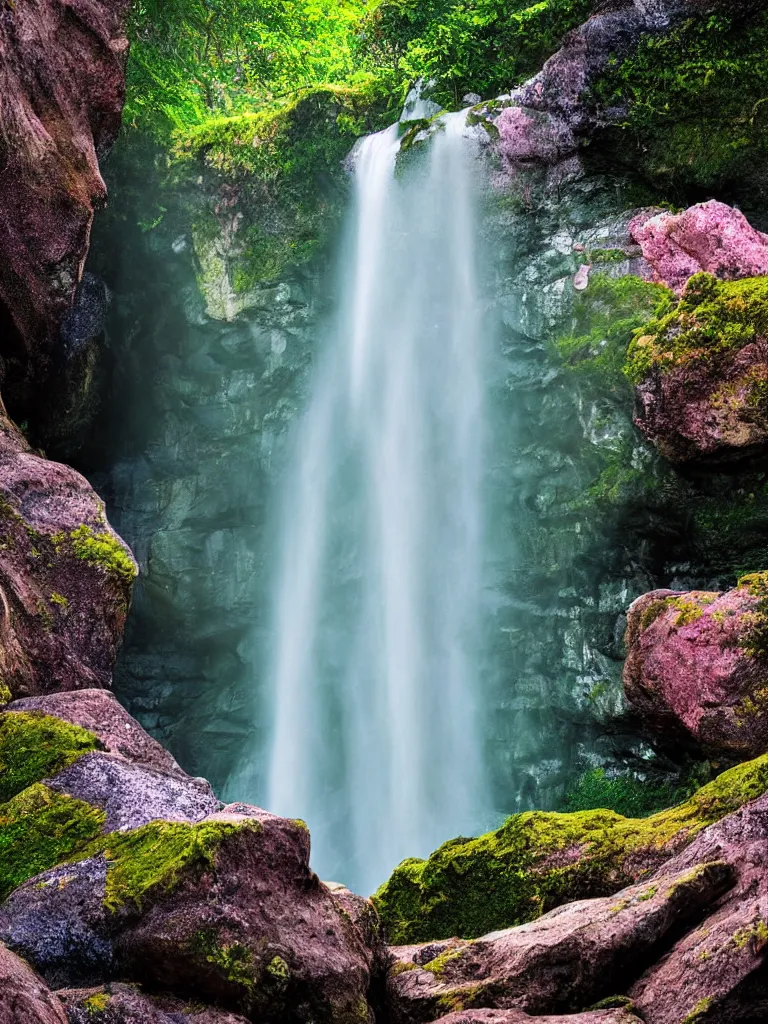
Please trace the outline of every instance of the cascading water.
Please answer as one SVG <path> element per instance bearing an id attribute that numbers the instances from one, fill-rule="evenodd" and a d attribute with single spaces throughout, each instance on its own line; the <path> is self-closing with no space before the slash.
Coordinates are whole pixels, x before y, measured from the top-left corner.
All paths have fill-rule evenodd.
<path id="1" fill-rule="evenodd" d="M 485 823 L 488 815 L 480 726 L 479 633 L 482 584 L 485 446 L 483 305 L 478 285 L 471 144 L 464 136 L 465 114 L 445 116 L 420 165 L 397 174 L 398 126 L 363 141 L 356 152 L 354 225 L 342 259 L 340 309 L 316 373 L 307 411 L 297 429 L 293 461 L 285 482 L 279 514 L 279 562 L 274 583 L 275 647 L 266 680 L 274 695 L 274 721 L 266 803 L 272 811 L 306 818 L 312 831 L 315 869 L 367 892 L 374 888 L 404 856 L 426 855 L 438 842 Z"/>

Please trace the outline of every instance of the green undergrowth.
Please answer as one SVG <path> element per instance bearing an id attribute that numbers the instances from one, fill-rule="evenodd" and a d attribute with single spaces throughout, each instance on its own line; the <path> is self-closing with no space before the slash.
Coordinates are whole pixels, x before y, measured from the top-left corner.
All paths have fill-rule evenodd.
<path id="1" fill-rule="evenodd" d="M 768 333 L 768 277 L 748 278 L 736 281 L 720 281 L 712 274 L 698 273 L 690 279 L 680 300 L 673 308 L 663 310 L 637 330 L 628 351 L 626 373 L 632 383 L 638 383 L 655 370 L 667 372 L 695 360 L 715 361 L 724 354 L 747 345 Z"/>
<path id="2" fill-rule="evenodd" d="M 645 281 L 633 275 L 617 277 L 602 272 L 592 274 L 588 289 L 574 297 L 568 330 L 554 339 L 557 352 L 566 365 L 606 391 L 624 390 L 626 386 L 623 371 L 628 346 L 638 329 L 666 314 L 673 305 L 674 295 L 667 287 Z"/>
<path id="3" fill-rule="evenodd" d="M 703 12 L 662 33 L 646 35 L 631 56 L 613 58 L 594 90 L 594 99 L 601 109 L 624 107 L 625 114 L 619 126 L 609 132 L 601 147 L 613 143 L 615 155 L 654 179 L 682 188 L 721 186 L 733 180 L 745 181 L 754 171 L 763 176 L 768 147 L 768 12 L 762 10 L 747 16 L 735 5 L 721 5 L 717 12 Z"/>
<path id="4" fill-rule="evenodd" d="M 645 862 L 651 872 L 674 851 L 688 844 L 701 830 L 768 790 L 768 755 L 725 772 L 680 805 L 646 818 L 626 818 L 610 810 L 588 810 L 576 813 L 528 812 L 511 817 L 499 830 L 473 839 L 460 838 L 446 843 L 425 860 L 410 859 L 402 863 L 373 897 L 389 941 L 395 945 L 442 939 L 456 935 L 471 938 L 529 921 L 565 902 L 588 897 L 608 895 L 643 877 L 639 865 Z"/>
<path id="5" fill-rule="evenodd" d="M 182 182 L 192 201 L 192 232 L 202 277 L 210 280 L 225 271 L 234 292 L 239 295 L 278 277 L 286 269 L 300 265 L 313 256 L 341 219 L 348 195 L 348 179 L 343 163 L 359 137 L 380 129 L 398 116 L 374 81 L 353 88 L 323 86 L 275 108 L 210 119 L 174 136 L 172 176 Z M 234 217 L 238 217 L 236 235 L 230 244 L 222 244 Z M 201 174 L 208 203 L 200 203 L 201 190 L 198 183 Z M 223 251 L 226 267 L 220 266 Z"/>
<path id="6" fill-rule="evenodd" d="M 676 779 L 660 778 L 656 780 L 628 771 L 607 772 L 605 768 L 596 768 L 582 774 L 565 794 L 561 810 L 570 813 L 588 810 L 607 809 L 629 818 L 644 818 L 664 810 L 691 797 L 696 789 L 708 780 L 710 769 L 708 764 L 697 764 Z"/>
<path id="7" fill-rule="evenodd" d="M 86 803 L 55 792 L 40 782 L 29 787 L 0 806 L 0 902 L 25 881 L 68 860 L 86 858 L 97 847 L 106 819 L 104 812 Z"/>
<path id="8" fill-rule="evenodd" d="M 77 726 L 38 712 L 5 712 L 0 715 L 0 804 L 4 803 L 32 784 L 54 775 L 100 745 L 96 736 Z"/>
<path id="9" fill-rule="evenodd" d="M 435 0 L 380 0 L 364 18 L 360 28 L 360 53 L 364 66 L 373 68 L 396 86 L 422 78 L 435 82 L 433 96 L 443 105 L 454 108 L 461 105 L 464 94 L 471 92 L 490 98 L 507 91 L 537 72 L 548 57 L 558 49 L 566 33 L 587 19 L 593 8 L 590 0 Z"/>

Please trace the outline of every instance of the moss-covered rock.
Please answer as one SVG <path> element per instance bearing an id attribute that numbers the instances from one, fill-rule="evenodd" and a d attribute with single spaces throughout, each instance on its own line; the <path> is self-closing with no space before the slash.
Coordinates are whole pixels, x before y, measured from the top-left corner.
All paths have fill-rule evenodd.
<path id="1" fill-rule="evenodd" d="M 629 348 L 625 373 L 636 386 L 635 422 L 644 434 L 670 461 L 717 460 L 753 454 L 768 444 L 768 370 L 763 343 L 768 331 L 768 277 L 757 277 L 734 281 L 718 281 L 712 274 L 700 273 L 689 279 L 679 303 L 637 331 Z"/>
<path id="2" fill-rule="evenodd" d="M 756 3 L 723 3 L 688 6 L 684 16 L 661 31 L 646 33 L 629 53 L 617 51 L 593 83 L 590 98 L 597 108 L 598 120 L 613 121 L 615 126 L 600 137 L 601 159 L 609 152 L 614 159 L 662 183 L 698 188 L 759 182 L 765 188 L 764 164 L 768 148 L 768 111 L 764 105 L 768 81 L 768 13 Z"/>
<path id="3" fill-rule="evenodd" d="M 305 92 L 292 102 L 271 109 L 212 119 L 176 136 L 171 157 L 171 179 L 189 198 L 192 237 L 198 264 L 198 281 L 206 299 L 209 315 L 219 319 L 232 319 L 251 304 L 259 287 L 307 261 L 339 225 L 348 191 L 344 162 L 358 138 L 385 126 L 398 118 L 386 93 L 375 81 L 352 87 L 325 87 Z"/>
<path id="4" fill-rule="evenodd" d="M 0 902 L 25 881 L 69 859 L 86 855 L 101 835 L 106 816 L 101 810 L 83 802 L 55 792 L 43 784 L 39 783 L 29 787 L 9 801 L 0 806 Z"/>
<path id="5" fill-rule="evenodd" d="M 500 829 L 474 839 L 460 838 L 444 844 L 426 860 L 411 859 L 403 862 L 373 898 L 389 941 L 398 944 L 444 939 L 454 935 L 472 938 L 534 919 L 553 908 L 573 900 L 610 894 L 646 876 L 690 842 L 700 831 L 768 790 L 768 755 L 725 772 L 683 804 L 645 819 L 627 819 L 611 811 L 597 810 L 571 814 L 530 812 L 511 817 Z"/>
<path id="6" fill-rule="evenodd" d="M 97 749 L 99 743 L 95 735 L 77 726 L 40 713 L 8 712 L 0 715 L 0 803 L 6 802 L 28 786 L 51 776 L 69 765 L 88 752 Z"/>
<path id="7" fill-rule="evenodd" d="M 637 330 L 628 351 L 626 372 L 631 381 L 638 384 L 654 371 L 667 373 L 693 362 L 717 362 L 721 357 L 765 337 L 768 332 L 768 277 L 763 276 L 733 281 L 719 281 L 713 274 L 699 273 L 690 278 L 680 301 L 674 307 L 651 319 Z M 758 380 L 747 399 L 757 405 L 762 397 Z"/>

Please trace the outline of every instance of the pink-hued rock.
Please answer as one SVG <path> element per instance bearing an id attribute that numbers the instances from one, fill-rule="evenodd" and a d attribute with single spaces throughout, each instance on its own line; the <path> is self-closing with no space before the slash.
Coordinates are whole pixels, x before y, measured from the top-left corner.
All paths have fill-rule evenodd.
<path id="1" fill-rule="evenodd" d="M 625 889 L 614 896 L 567 904 L 526 925 L 491 934 L 474 941 L 451 940 L 422 947 L 393 948 L 395 961 L 389 972 L 388 993 L 393 1024 L 426 1024 L 441 1018 L 446 1008 L 461 1009 L 480 1008 L 519 1009 L 535 1015 L 567 1012 L 626 990 L 642 968 L 643 961 L 670 931 L 704 911 L 732 885 L 733 869 L 718 860 L 676 873 L 665 871 L 653 881 Z"/>
<path id="2" fill-rule="evenodd" d="M 576 149 L 576 141 L 573 133 L 565 122 L 556 119 L 545 113 L 517 106 L 509 106 L 502 110 L 494 122 L 498 132 L 497 151 L 506 165 L 533 164 L 553 164 L 573 154 Z"/>
<path id="3" fill-rule="evenodd" d="M 40 382 L 50 375 L 52 354 L 63 318 L 72 305 L 83 270 L 94 212 L 107 198 L 97 159 L 113 142 L 119 129 L 124 98 L 124 69 L 128 46 L 123 27 L 130 0 L 25 0 L 19 3 L 5 3 L 0 10 L 0 173 L 0 343 L 7 381 L 15 391 L 32 381 Z"/>
<path id="4" fill-rule="evenodd" d="M 768 676 L 763 659 L 750 652 L 750 636 L 755 624 L 760 599 L 745 586 L 723 593 L 656 591 L 642 596 L 631 606 L 628 616 L 627 641 L 628 654 L 623 674 L 626 697 L 650 728 L 673 743 L 682 742 L 711 756 L 742 760 L 768 752 Z"/>
<path id="5" fill-rule="evenodd" d="M 37 711 L 81 727 L 95 734 L 109 753 L 116 755 L 131 763 L 148 767 L 170 774 L 186 777 L 185 773 L 167 750 L 147 733 L 141 726 L 120 704 L 111 691 L 100 689 L 69 691 L 18 700 L 9 705 L 5 710 L 11 712 L 24 712 Z"/>
<path id="6" fill-rule="evenodd" d="M 28 965 L 0 944 L 0 1024 L 67 1024 L 67 1017 L 59 1001 L 50 991 Z"/>
<path id="7" fill-rule="evenodd" d="M 685 1022 L 708 1024 L 754 1024 L 768 1019 L 768 830 L 768 797 L 764 796 L 703 832 L 687 850 L 668 864 L 664 870 L 686 870 L 715 855 L 729 863 L 735 872 L 736 885 L 711 906 L 705 920 L 682 937 L 629 991 L 634 1006 L 646 1024 L 679 1024 Z"/>
<path id="8" fill-rule="evenodd" d="M 706 270 L 724 281 L 768 274 L 768 236 L 754 229 L 740 211 L 715 200 L 692 206 L 677 215 L 666 211 L 655 214 L 640 213 L 629 225 L 630 234 L 641 247 L 645 259 L 652 269 L 652 280 L 667 285 L 681 295 L 687 281 L 695 274 Z"/>
<path id="9" fill-rule="evenodd" d="M 667 372 L 653 372 L 635 388 L 635 424 L 668 460 L 679 463 L 700 460 L 714 461 L 747 456 L 763 449 L 768 441 L 768 419 L 762 405 L 750 400 L 756 386 L 768 381 L 768 345 L 761 339 L 721 359 L 717 365 L 701 360 L 692 360 Z"/>
<path id="10" fill-rule="evenodd" d="M 439 1019 L 435 1024 L 640 1024 L 638 1017 L 624 1009 L 609 1009 L 583 1013 L 553 1016 L 533 1017 L 523 1012 L 514 1010 L 475 1009 L 464 1011 L 457 1011 Z"/>
<path id="11" fill-rule="evenodd" d="M 148 826 L 155 842 L 185 842 L 188 853 L 172 876 L 146 890 L 139 900 L 107 901 L 111 863 L 109 852 L 47 871 L 17 888 L 0 908 L 0 938 L 29 961 L 56 988 L 101 984 L 112 979 L 132 978 L 153 989 L 189 994 L 266 1024 L 349 1024 L 370 1024 L 373 1018 L 366 1002 L 375 958 L 364 931 L 309 869 L 310 836 L 303 824 L 240 805 L 239 813 L 227 808 L 196 825 Z"/>
<path id="12" fill-rule="evenodd" d="M 247 1024 L 246 1019 L 226 1011 L 208 1007 L 170 996 L 145 995 L 138 986 L 117 983 L 98 988 L 58 990 L 55 994 L 66 1008 L 69 1024 Z"/>
<path id="13" fill-rule="evenodd" d="M 84 477 L 68 467 L 48 460 L 35 453 L 0 409 L 0 676 L 12 699 L 66 690 L 108 687 L 129 606 L 132 581 L 137 569 L 129 551 L 106 522 L 103 504 Z M 121 573 L 105 567 L 77 546 L 77 530 L 104 544 L 125 558 Z"/>

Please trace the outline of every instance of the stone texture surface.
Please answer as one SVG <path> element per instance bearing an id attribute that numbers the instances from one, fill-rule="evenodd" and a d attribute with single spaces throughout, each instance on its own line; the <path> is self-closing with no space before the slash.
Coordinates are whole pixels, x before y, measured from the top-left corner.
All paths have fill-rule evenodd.
<path id="1" fill-rule="evenodd" d="M 38 711 L 79 726 L 95 734 L 104 746 L 106 751 L 129 762 L 183 777 L 188 777 L 169 752 L 146 732 L 139 724 L 120 704 L 112 692 L 100 689 L 69 691 L 18 700 L 9 705 L 5 710 L 19 712 Z"/>
<path id="2" fill-rule="evenodd" d="M 134 765 L 126 764 L 123 760 L 104 753 L 89 753 L 58 774 L 48 784 L 52 789 L 105 810 L 107 831 L 135 829 L 154 820 L 184 821 L 193 823 L 217 812 L 220 806 L 209 785 L 202 780 L 180 777 Z"/>
<path id="3" fill-rule="evenodd" d="M 539 1016 L 533 1017 L 521 1011 L 514 1010 L 478 1009 L 456 1012 L 440 1018 L 436 1024 L 533 1024 L 585 1024 L 639 1024 L 639 1018 L 625 1009 L 615 1008 L 584 1013 L 553 1016 Z"/>
<path id="4" fill-rule="evenodd" d="M 729 863 L 735 871 L 736 884 L 710 908 L 707 918 L 696 928 L 687 932 L 628 992 L 646 1024 L 678 1024 L 682 1021 L 711 1024 L 756 1024 L 768 1017 L 768 797 L 762 797 L 706 831 L 682 854 L 665 868 L 685 871 L 696 864 L 715 856 Z"/>
<path id="5" fill-rule="evenodd" d="M 0 944 L 0 1024 L 67 1024 L 67 1018 L 58 999 L 54 996 L 37 975 L 20 959 Z"/>
<path id="6" fill-rule="evenodd" d="M 764 660 L 746 651 L 761 600 L 745 586 L 723 593 L 655 591 L 642 596 L 631 607 L 628 614 L 627 643 L 628 652 L 623 675 L 626 696 L 648 727 L 671 744 L 682 743 L 711 757 L 742 760 L 768 751 L 768 677 Z"/>
<path id="7" fill-rule="evenodd" d="M 246 1024 L 245 1018 L 222 1010 L 202 1007 L 194 1001 L 177 999 L 171 996 L 146 995 L 135 985 L 118 983 L 98 988 L 59 990 L 56 994 L 66 1009 L 69 1024 Z"/>
<path id="8" fill-rule="evenodd" d="M 37 969 L 53 988 L 76 985 L 94 985 L 115 975 L 116 965 L 110 934 L 111 921 L 104 905 L 106 886 L 107 866 L 104 857 L 100 856 L 45 872 L 16 889 L 0 908 L 0 939 Z"/>
<path id="9" fill-rule="evenodd" d="M 138 901 L 109 899 L 108 874 L 112 861 L 101 855 L 43 873 L 18 888 L 0 908 L 0 939 L 36 966 L 51 985 L 59 988 L 101 984 L 113 978 L 137 978 L 151 987 L 191 994 L 269 1024 L 283 1024 L 287 1021 L 336 1024 L 372 1020 L 367 1003 L 373 960 L 361 927 L 339 909 L 332 896 L 309 869 L 309 836 L 305 826 L 252 808 L 247 814 L 229 811 L 210 816 L 204 824 L 228 825 L 214 848 L 187 846 L 192 852 L 166 880 L 150 886 Z"/>
<path id="10" fill-rule="evenodd" d="M 765 340 L 761 339 L 714 363 L 700 360 L 693 360 L 668 372 L 653 372 L 635 388 L 635 424 L 668 460 L 678 463 L 694 461 L 727 462 L 735 457 L 744 458 L 763 450 L 768 440 L 768 418 L 763 408 L 749 400 L 756 383 L 768 380 L 768 351 Z"/>
<path id="11" fill-rule="evenodd" d="M 388 988 L 395 1024 L 436 1021 L 447 1009 L 482 1007 L 524 1010 L 535 1015 L 572 1012 L 626 988 L 647 957 L 667 934 L 703 912 L 733 884 L 733 871 L 726 863 L 716 862 L 658 875 L 652 884 L 644 883 L 624 890 L 612 897 L 568 904 L 529 924 L 489 935 L 470 943 L 455 939 L 422 947 L 394 948 L 395 962 L 389 973 Z"/>
<path id="12" fill-rule="evenodd" d="M 18 430 L 0 412 L 0 675 L 13 698 L 59 691 L 108 686 L 128 610 L 132 580 L 130 553 L 107 524 L 102 503 L 84 477 L 68 467 L 46 460 L 32 450 Z M 76 552 L 71 534 L 84 527 L 122 553 L 128 573 L 119 574 Z"/>
<path id="13" fill-rule="evenodd" d="M 112 144 L 119 128 L 124 97 L 124 68 L 128 45 L 122 28 L 130 0 L 27 0 L 23 3 L 5 3 L 0 11 L 0 132 L 0 221 L 4 225 L 0 246 L 0 350 L 4 363 L 4 392 L 24 402 L 31 386 L 47 382 L 53 369 L 59 329 L 76 296 L 87 251 L 94 210 L 105 202 L 106 192 L 97 159 Z"/>
<path id="14" fill-rule="evenodd" d="M 686 283 L 694 274 L 705 271 L 727 280 L 768 274 L 768 236 L 754 229 L 740 211 L 715 199 L 692 206 L 678 214 L 665 211 L 656 214 L 642 213 L 632 220 L 629 227 L 632 238 L 641 246 L 644 258 L 652 270 L 651 280 L 667 285 L 681 295 Z"/>

